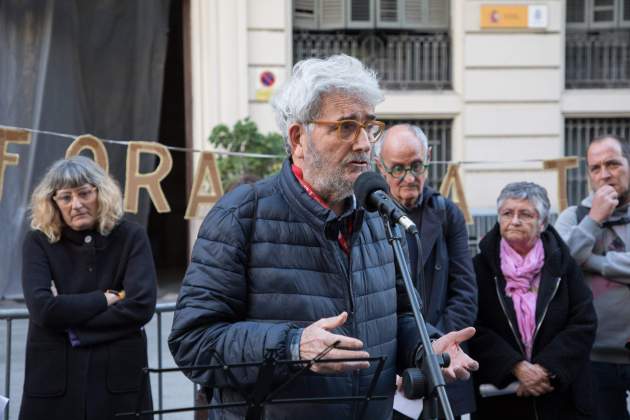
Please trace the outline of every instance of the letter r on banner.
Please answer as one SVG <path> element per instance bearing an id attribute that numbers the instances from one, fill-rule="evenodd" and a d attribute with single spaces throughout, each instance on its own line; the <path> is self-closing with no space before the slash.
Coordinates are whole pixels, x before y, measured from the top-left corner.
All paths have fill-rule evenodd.
<path id="1" fill-rule="evenodd" d="M 155 142 L 133 141 L 128 144 L 125 187 L 124 208 L 125 212 L 137 213 L 140 188 L 145 188 L 148 192 L 153 203 L 159 213 L 163 213 L 170 212 L 170 208 L 160 184 L 160 183 L 170 172 L 172 168 L 172 157 L 168 149 L 164 146 Z M 159 163 L 157 168 L 153 172 L 142 174 L 139 171 L 141 153 L 150 153 L 159 156 Z"/>
<path id="2" fill-rule="evenodd" d="M 30 133 L 24 130 L 20 130 L 7 128 L 0 128 L 0 200 L 2 199 L 5 169 L 9 165 L 17 166 L 19 162 L 19 155 L 12 153 L 8 153 L 8 143 L 26 144 L 30 144 L 31 138 Z"/>

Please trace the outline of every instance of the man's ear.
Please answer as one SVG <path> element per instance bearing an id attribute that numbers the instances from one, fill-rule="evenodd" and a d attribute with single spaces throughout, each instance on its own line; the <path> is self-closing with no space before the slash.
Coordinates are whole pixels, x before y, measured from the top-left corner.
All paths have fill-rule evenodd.
<path id="1" fill-rule="evenodd" d="M 288 129 L 288 140 L 291 147 L 292 155 L 294 161 L 297 159 L 303 158 L 304 152 L 301 138 L 304 128 L 303 124 L 296 123 L 292 123 Z"/>
<path id="2" fill-rule="evenodd" d="M 425 158 L 425 163 L 427 163 L 431 162 L 432 158 L 432 146 L 429 146 L 427 151 L 426 160 Z"/>

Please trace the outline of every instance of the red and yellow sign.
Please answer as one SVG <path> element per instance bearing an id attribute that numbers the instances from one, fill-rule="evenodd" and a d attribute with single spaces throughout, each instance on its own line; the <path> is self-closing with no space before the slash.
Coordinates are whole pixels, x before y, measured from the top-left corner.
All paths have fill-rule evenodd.
<path id="1" fill-rule="evenodd" d="M 528 5 L 481 5 L 481 29 L 490 29 L 499 28 L 503 29 L 514 28 L 529 28 L 528 11 Z"/>

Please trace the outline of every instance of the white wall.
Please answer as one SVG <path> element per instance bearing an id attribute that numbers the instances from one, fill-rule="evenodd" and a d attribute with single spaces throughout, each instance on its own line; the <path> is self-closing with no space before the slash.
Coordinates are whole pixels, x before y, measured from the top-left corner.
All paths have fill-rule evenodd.
<path id="1" fill-rule="evenodd" d="M 510 180 L 533 180 L 541 183 L 549 190 L 553 207 L 557 206 L 555 172 L 542 171 L 539 163 L 508 163 L 517 160 L 548 159 L 561 157 L 564 153 L 564 118 L 586 116 L 630 116 L 630 90 L 598 90 L 564 91 L 564 35 L 565 5 L 563 0 L 465 0 L 451 0 L 452 91 L 386 91 L 386 101 L 376 108 L 381 118 L 452 118 L 452 156 L 453 160 L 507 162 L 503 164 L 487 163 L 463 166 L 463 177 L 469 205 L 475 212 L 492 209 L 499 190 Z M 262 132 L 278 131 L 268 102 L 257 97 L 260 72 L 271 71 L 276 77 L 275 89 L 285 81 L 292 65 L 292 0 L 191 0 L 191 29 L 193 76 L 193 138 L 195 147 L 207 149 L 207 138 L 212 127 L 220 122 L 230 124 L 247 115 L 255 121 Z M 546 5 L 548 9 L 548 27 L 542 30 L 484 30 L 480 28 L 480 11 L 483 4 L 517 4 Z"/>
<path id="2" fill-rule="evenodd" d="M 248 20 L 247 25 L 249 54 L 248 59 L 249 84 L 248 103 L 249 115 L 263 133 L 278 131 L 270 105 L 267 101 L 256 99 L 256 91 L 260 87 L 259 78 L 260 73 L 264 71 L 271 71 L 276 77 L 275 84 L 271 87 L 272 91 L 283 84 L 292 65 L 292 27 L 291 0 L 248 0 Z"/>

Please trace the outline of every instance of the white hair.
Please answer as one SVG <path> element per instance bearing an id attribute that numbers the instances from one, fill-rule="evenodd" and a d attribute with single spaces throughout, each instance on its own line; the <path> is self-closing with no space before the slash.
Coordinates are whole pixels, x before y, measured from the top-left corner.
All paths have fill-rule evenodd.
<path id="1" fill-rule="evenodd" d="M 365 66 L 355 58 L 342 54 L 331 56 L 325 59 L 312 58 L 300 61 L 294 65 L 292 76 L 274 96 L 271 102 L 279 129 L 285 140 L 285 146 L 287 153 L 291 153 L 291 146 L 288 137 L 288 128 L 293 122 L 306 123 L 318 117 L 321 106 L 321 100 L 324 95 L 337 92 L 351 96 L 373 107 L 384 100 L 383 94 L 380 90 L 375 72 Z"/>
<path id="2" fill-rule="evenodd" d="M 537 184 L 530 182 L 512 182 L 514 183 L 507 184 L 501 191 L 497 200 L 497 210 L 500 210 L 506 200 L 510 199 L 523 200 L 527 200 L 536 208 L 543 227 L 547 226 L 549 220 L 550 202 L 545 188 Z"/>
<path id="3" fill-rule="evenodd" d="M 397 124 L 388 128 L 382 137 L 383 138 L 373 145 L 373 155 L 376 157 L 380 157 L 382 149 L 384 144 L 387 139 L 389 131 L 393 128 L 398 127 L 406 127 L 414 136 L 420 143 L 422 147 L 425 154 L 425 160 L 429 145 L 427 137 L 420 127 L 412 124 L 404 123 L 402 124 Z"/>

